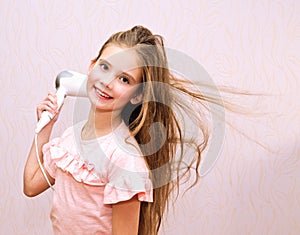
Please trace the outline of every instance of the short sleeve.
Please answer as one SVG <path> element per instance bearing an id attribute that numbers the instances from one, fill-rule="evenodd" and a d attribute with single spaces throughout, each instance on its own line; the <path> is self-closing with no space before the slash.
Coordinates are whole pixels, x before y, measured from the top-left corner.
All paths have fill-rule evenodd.
<path id="1" fill-rule="evenodd" d="M 108 181 L 105 187 L 104 192 L 104 204 L 112 204 L 131 199 L 133 196 L 137 195 L 139 201 L 146 201 L 151 202 L 153 201 L 152 188 L 152 183 L 150 179 L 149 172 L 143 157 L 134 155 L 136 156 L 122 153 L 115 153 L 109 165 L 108 176 Z"/>
<path id="2" fill-rule="evenodd" d="M 44 160 L 44 167 L 49 174 L 52 178 L 55 178 L 56 164 L 52 156 L 55 155 L 55 156 L 63 154 L 59 152 L 59 148 L 55 148 L 55 146 L 57 146 L 59 142 L 59 138 L 54 138 L 56 139 L 53 139 L 44 145 L 42 149 Z"/>
<path id="3" fill-rule="evenodd" d="M 57 160 L 63 158 L 67 153 L 67 152 L 66 148 L 62 148 L 61 145 L 62 143 L 67 142 L 65 143 L 66 147 L 71 145 L 69 139 L 68 141 L 68 137 L 72 134 L 73 129 L 71 127 L 67 129 L 66 129 L 64 133 L 59 137 L 55 138 L 51 140 L 47 143 L 43 145 L 42 150 L 44 161 L 44 167 L 52 178 L 55 178 L 56 166 L 56 164 Z"/>

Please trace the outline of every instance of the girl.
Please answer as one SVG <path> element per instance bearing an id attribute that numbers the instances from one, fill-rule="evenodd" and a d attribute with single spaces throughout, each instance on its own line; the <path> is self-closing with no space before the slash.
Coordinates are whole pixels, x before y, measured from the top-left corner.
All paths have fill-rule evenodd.
<path id="1" fill-rule="evenodd" d="M 190 114 L 202 130 L 203 138 L 185 139 L 180 117 L 174 111 L 175 106 L 183 109 L 188 106 L 190 101 L 182 98 L 189 98 L 200 103 L 207 99 L 193 89 L 189 82 L 175 78 L 169 70 L 162 37 L 158 35 L 154 35 L 147 29 L 141 26 L 136 26 L 129 30 L 112 35 L 105 43 L 97 56 L 92 62 L 88 73 L 87 92 L 91 107 L 87 121 L 76 124 L 65 131 L 61 137 L 49 141 L 51 132 L 59 114 L 55 94 L 51 93 L 37 107 L 38 120 L 43 110 L 58 114 L 38 135 L 38 150 L 50 181 L 55 187 L 51 218 L 55 234 L 132 234 L 157 235 L 171 194 L 179 185 L 180 178 L 192 172 L 192 166 L 195 166 L 196 183 L 199 175 L 198 170 L 202 152 L 207 144 L 208 135 L 199 113 Z M 38 164 L 34 145 L 32 145 L 24 171 L 24 193 L 31 197 L 38 195 L 49 187 Z M 184 161 L 184 149 L 187 145 L 192 146 L 196 153 L 190 162 Z"/>

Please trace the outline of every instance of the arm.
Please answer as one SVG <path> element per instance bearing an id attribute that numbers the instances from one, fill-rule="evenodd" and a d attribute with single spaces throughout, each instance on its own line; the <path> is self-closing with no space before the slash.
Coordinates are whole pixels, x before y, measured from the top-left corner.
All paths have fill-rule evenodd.
<path id="1" fill-rule="evenodd" d="M 117 203 L 112 205 L 112 227 L 113 235 L 137 235 L 138 233 L 139 220 L 140 210 L 140 201 L 138 201 L 137 196 L 134 196 L 134 197 L 127 201 Z"/>
<path id="2" fill-rule="evenodd" d="M 23 182 L 23 191 L 26 196 L 33 197 L 41 193 L 50 187 L 49 186 L 39 166 L 37 159 L 34 140 L 31 147 L 29 152 L 26 164 L 24 169 Z M 42 164 L 43 162 L 42 146 L 49 141 L 53 127 L 58 115 L 56 115 L 49 123 L 49 124 L 42 129 L 38 135 L 37 140 L 38 138 L 38 151 Z M 57 109 L 56 97 L 54 93 L 50 93 L 46 99 L 38 106 L 37 111 L 38 120 L 43 110 L 46 110 L 53 113 L 57 113 L 56 109 Z M 46 171 L 46 173 L 51 184 L 53 185 L 55 181 Z"/>
<path id="3" fill-rule="evenodd" d="M 36 154 L 35 145 L 34 141 L 33 141 L 27 160 L 24 170 L 23 183 L 23 190 L 25 195 L 31 197 L 33 197 L 41 193 L 47 189 L 49 188 L 49 186 L 46 180 L 43 175 L 38 163 Z M 38 135 L 37 140 L 38 138 L 38 149 L 40 158 L 42 163 L 43 163 L 43 161 L 42 146 L 49 141 L 53 125 L 47 125 Z M 54 179 L 48 174 L 46 170 L 45 171 L 49 180 L 52 185 L 54 184 Z"/>

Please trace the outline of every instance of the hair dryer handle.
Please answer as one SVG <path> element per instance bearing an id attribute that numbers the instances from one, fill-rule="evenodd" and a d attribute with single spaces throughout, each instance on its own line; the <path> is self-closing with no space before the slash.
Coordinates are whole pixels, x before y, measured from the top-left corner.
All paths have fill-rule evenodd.
<path id="1" fill-rule="evenodd" d="M 41 115 L 40 119 L 37 124 L 35 131 L 35 133 L 39 133 L 53 118 L 56 115 L 44 110 Z M 59 87 L 56 92 L 57 100 L 58 110 L 62 105 L 66 96 L 66 91 L 64 87 Z"/>

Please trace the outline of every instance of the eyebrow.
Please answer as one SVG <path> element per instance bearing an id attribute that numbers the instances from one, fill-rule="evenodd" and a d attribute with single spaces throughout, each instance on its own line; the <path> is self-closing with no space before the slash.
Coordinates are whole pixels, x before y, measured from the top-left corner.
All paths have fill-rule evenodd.
<path id="1" fill-rule="evenodd" d="M 119 75 L 120 73 L 120 75 L 123 74 L 127 76 L 135 82 L 138 83 L 137 80 L 138 79 L 136 79 L 131 75 L 128 73 L 124 71 L 120 71 Z M 99 58 L 99 63 L 103 62 L 110 66 L 110 67 L 114 67 L 113 66 L 110 62 L 105 59 L 101 58 Z"/>

